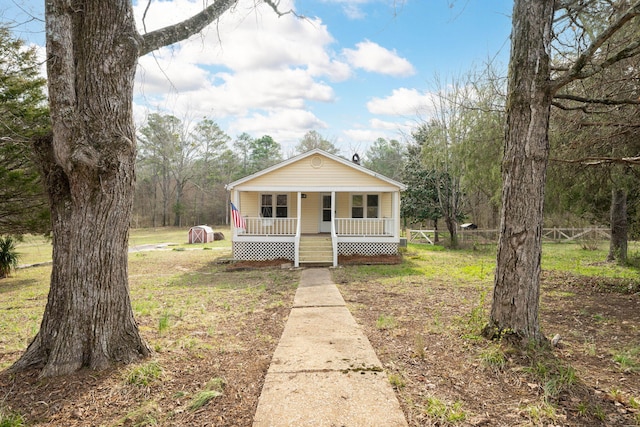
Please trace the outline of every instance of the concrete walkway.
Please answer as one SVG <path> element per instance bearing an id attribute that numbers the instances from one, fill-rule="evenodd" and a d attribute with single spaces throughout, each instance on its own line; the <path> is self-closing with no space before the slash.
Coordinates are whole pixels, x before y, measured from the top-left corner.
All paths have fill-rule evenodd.
<path id="1" fill-rule="evenodd" d="M 304 269 L 294 300 L 294 304 L 267 374 L 254 419 L 253 427 L 299 426 L 356 427 L 381 427 L 408 426 L 395 395 L 380 362 L 368 340 L 349 312 L 340 293 L 331 280 L 329 270 L 325 268 Z"/>

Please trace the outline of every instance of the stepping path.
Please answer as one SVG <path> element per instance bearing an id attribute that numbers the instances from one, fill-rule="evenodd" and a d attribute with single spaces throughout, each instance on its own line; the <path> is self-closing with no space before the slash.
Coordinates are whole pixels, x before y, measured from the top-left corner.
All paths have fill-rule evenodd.
<path id="1" fill-rule="evenodd" d="M 292 308 L 282 336 L 276 349 L 267 374 L 254 419 L 253 427 L 307 426 L 348 427 L 398 427 L 407 425 L 394 392 L 370 343 L 347 309 L 343 298 L 331 279 L 329 269 L 304 269 Z"/>

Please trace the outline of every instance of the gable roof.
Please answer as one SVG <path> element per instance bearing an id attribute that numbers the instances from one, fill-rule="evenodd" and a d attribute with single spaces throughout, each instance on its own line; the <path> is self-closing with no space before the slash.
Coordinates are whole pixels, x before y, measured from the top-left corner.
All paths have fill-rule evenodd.
<path id="1" fill-rule="evenodd" d="M 232 190 L 236 187 L 244 184 L 255 179 L 303 160 L 314 155 L 319 155 L 339 163 L 360 173 L 362 173 L 378 179 L 392 186 L 397 187 L 402 191 L 406 189 L 406 185 L 364 167 L 341 157 L 334 155 L 318 148 L 290 158 L 260 171 L 230 183 L 224 187 L 228 190 Z"/>

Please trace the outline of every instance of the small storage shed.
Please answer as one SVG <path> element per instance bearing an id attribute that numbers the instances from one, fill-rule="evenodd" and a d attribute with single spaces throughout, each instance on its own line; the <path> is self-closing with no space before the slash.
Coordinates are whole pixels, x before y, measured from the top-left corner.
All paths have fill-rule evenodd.
<path id="1" fill-rule="evenodd" d="M 189 237 L 188 242 L 189 244 L 200 243 L 206 243 L 214 241 L 214 232 L 212 228 L 208 226 L 204 225 L 195 226 L 190 228 L 189 233 Z"/>

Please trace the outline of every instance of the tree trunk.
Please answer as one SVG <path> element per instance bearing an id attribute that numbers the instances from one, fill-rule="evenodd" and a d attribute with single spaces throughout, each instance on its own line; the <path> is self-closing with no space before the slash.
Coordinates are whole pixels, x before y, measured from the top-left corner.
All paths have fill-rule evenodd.
<path id="1" fill-rule="evenodd" d="M 438 224 L 438 220 L 436 219 L 434 219 L 434 243 L 439 243 L 439 239 Z"/>
<path id="2" fill-rule="evenodd" d="M 457 232 L 456 221 L 452 218 L 450 216 L 446 216 L 445 219 L 445 223 L 450 234 L 450 242 L 451 248 L 456 249 L 458 246 Z"/>
<path id="3" fill-rule="evenodd" d="M 491 318 L 484 332 L 489 337 L 508 335 L 520 342 L 534 341 L 541 342 L 544 338 L 540 330 L 538 317 L 540 278 L 541 244 L 545 177 L 549 151 L 548 132 L 550 109 L 552 97 L 549 82 L 550 75 L 548 49 L 551 38 L 551 27 L 554 8 L 554 0 L 516 0 L 514 5 L 511 55 L 509 69 L 505 150 L 502 165 L 503 184 L 500 229 Z"/>
<path id="4" fill-rule="evenodd" d="M 609 253 L 607 258 L 608 262 L 616 260 L 623 264 L 627 259 L 628 228 L 627 213 L 627 194 L 625 190 L 619 189 L 612 189 L 612 198 L 610 210 L 610 216 L 611 236 Z"/>
<path id="5" fill-rule="evenodd" d="M 174 224 L 175 227 L 182 227 L 182 216 L 184 208 L 182 201 L 184 188 L 186 183 L 177 179 L 176 184 L 176 198 L 174 211 L 175 215 Z"/>
<path id="6" fill-rule="evenodd" d="M 128 290 L 128 231 L 131 219 L 136 152 L 131 99 L 140 38 L 136 31 L 130 1 L 109 2 L 90 0 L 73 9 L 67 0 L 48 0 L 46 4 L 46 25 L 50 107 L 52 119 L 52 137 L 38 141 L 35 148 L 43 169 L 52 214 L 53 240 L 53 261 L 50 290 L 40 330 L 22 357 L 13 365 L 12 369 L 42 368 L 41 376 L 68 374 L 83 367 L 101 369 L 114 362 L 128 362 L 149 355 L 151 350 L 140 336 L 132 311 Z"/>

